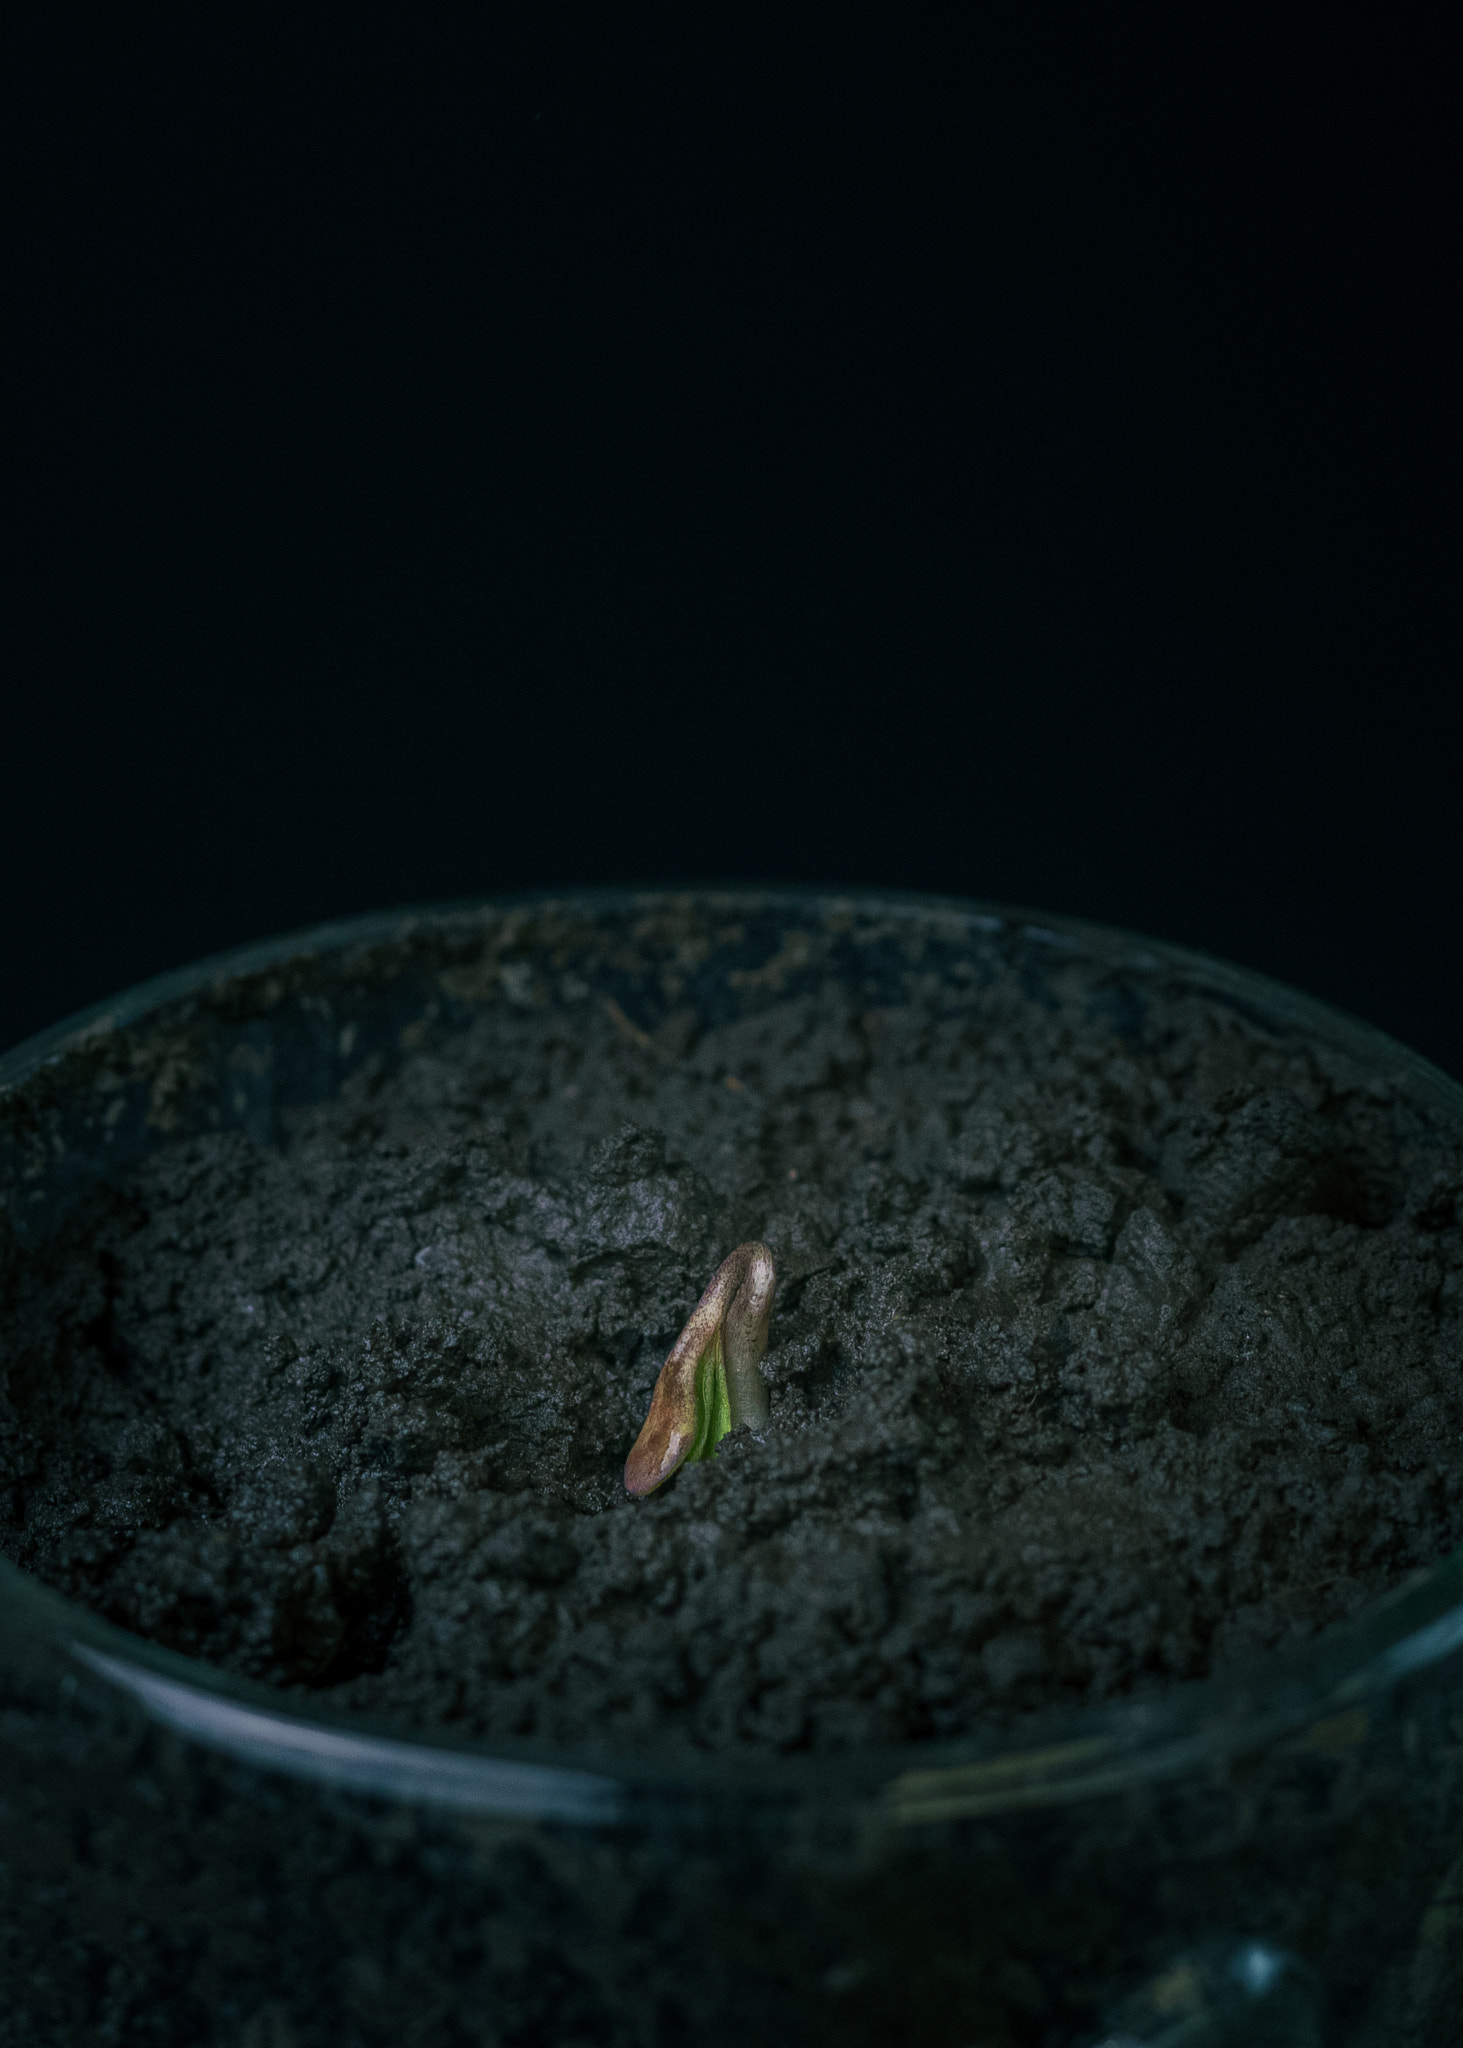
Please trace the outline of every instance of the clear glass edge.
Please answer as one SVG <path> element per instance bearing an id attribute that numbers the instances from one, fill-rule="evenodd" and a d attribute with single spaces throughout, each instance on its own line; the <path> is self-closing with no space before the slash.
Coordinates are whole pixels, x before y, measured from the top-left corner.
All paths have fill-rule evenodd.
<path id="1" fill-rule="evenodd" d="M 1463 1651 L 1463 1547 L 1300 1649 L 1273 1652 L 1240 1670 L 1101 1707 L 1054 1713 L 952 1742 L 917 1743 L 822 1757 L 687 1757 L 665 1762 L 636 1753 L 568 1750 L 542 1740 L 456 1742 L 365 1718 L 283 1703 L 280 1693 L 159 1647 L 109 1624 L 0 1558 L 0 1637 L 39 1636 L 177 1732 L 241 1763 L 379 1797 L 505 1820 L 531 1818 L 590 1828 L 625 1823 L 639 1803 L 733 1796 L 848 1806 L 851 1797 L 896 1828 L 1071 1802 L 1176 1779 L 1270 1746 L 1335 1748 L 1364 1740 L 1369 1708 L 1397 1685 Z M 1016 928 L 1035 943 L 1085 948 L 1141 969 L 1170 968 L 1333 1042 L 1351 1055 L 1404 1073 L 1414 1097 L 1463 1126 L 1463 1086 L 1377 1028 L 1271 978 L 1180 946 L 1089 921 L 948 896 L 855 888 L 666 884 L 527 892 L 364 915 L 230 950 L 146 981 L 56 1024 L 0 1056 L 0 1096 L 88 1041 L 209 988 L 298 958 L 407 939 L 413 932 L 551 904 L 626 910 L 685 896 L 748 907 L 782 902 L 808 916 L 842 912 L 947 917 L 987 932 Z"/>

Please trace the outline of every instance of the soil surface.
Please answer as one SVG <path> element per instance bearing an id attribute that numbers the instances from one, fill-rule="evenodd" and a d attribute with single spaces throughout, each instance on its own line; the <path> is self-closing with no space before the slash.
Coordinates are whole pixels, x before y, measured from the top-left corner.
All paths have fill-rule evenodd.
<path id="1" fill-rule="evenodd" d="M 647 1032 L 601 995 L 499 1003 L 387 1073 L 369 1061 L 328 1107 L 291 1112 L 267 1146 L 240 1132 L 181 1138 L 90 1197 L 39 1247 L 0 1240 L 0 1544 L 14 1561 L 130 1630 L 241 1673 L 420 1727 L 636 1746 L 788 1750 L 954 1736 L 1043 1707 L 1093 1703 L 1212 1670 L 1330 1623 L 1463 1540 L 1463 1257 L 1457 1152 L 1417 1140 L 1385 1084 L 1192 993 L 1153 998 L 1139 1021 L 1083 992 L 1037 999 L 1013 968 L 963 990 L 912 976 L 904 1001 L 870 1009 L 841 982 L 791 995 L 770 972 L 756 1013 L 707 1028 L 686 1008 Z M 774 1247 L 780 1279 L 767 1360 L 773 1419 L 638 1503 L 620 1485 L 661 1361 L 721 1257 L 750 1236 Z"/>

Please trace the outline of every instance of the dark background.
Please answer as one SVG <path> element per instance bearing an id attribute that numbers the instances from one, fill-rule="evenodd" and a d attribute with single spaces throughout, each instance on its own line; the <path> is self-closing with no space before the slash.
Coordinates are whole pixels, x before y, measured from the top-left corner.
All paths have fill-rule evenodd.
<path id="1" fill-rule="evenodd" d="M 1106 13 L 1088 22 L 985 10 L 950 34 L 903 10 L 823 20 L 730 8 L 705 21 L 535 8 L 37 13 L 5 50 L 8 648 L 0 724 L 0 1045 L 149 974 L 242 941 L 370 908 L 551 884 L 630 879 L 806 879 L 952 891 L 1111 920 L 1257 966 L 1365 1015 L 1463 1075 L 1454 679 L 1456 354 L 1449 68 L 1425 29 Z"/>

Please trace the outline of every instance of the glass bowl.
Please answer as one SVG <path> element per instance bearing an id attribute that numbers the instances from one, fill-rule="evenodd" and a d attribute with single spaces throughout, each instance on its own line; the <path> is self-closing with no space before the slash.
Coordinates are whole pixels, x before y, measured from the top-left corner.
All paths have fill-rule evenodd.
<path id="1" fill-rule="evenodd" d="M 922 2048 L 1126 2048 L 1126 2044 L 1454 2048 L 1463 2037 L 1463 1551 L 1323 1636 L 1233 1674 L 973 1741 L 824 1756 L 666 1763 L 532 1742 L 456 1745 L 314 1710 L 123 1633 L 0 1561 L 0 2048 L 112 2043 L 255 2048 L 464 2048 L 464 2044 L 922 2043 Z M 480 1004 L 599 997 L 647 1030 L 674 1004 L 721 1022 L 767 997 L 762 967 L 845 977 L 873 1004 L 899 999 L 912 975 L 953 984 L 996 956 L 1017 964 L 1032 989 L 1086 986 L 1120 1019 L 1138 1017 L 1154 988 L 1197 990 L 1277 1037 L 1324 1043 L 1441 1145 L 1463 1135 L 1463 1089 L 1381 1034 L 1272 982 L 1180 949 L 1090 925 L 942 899 L 736 890 L 587 893 L 369 917 L 219 957 L 144 985 L 32 1040 L 0 1060 L 0 1224 L 24 1256 L 96 1182 L 198 1129 L 234 1128 L 269 1146 L 282 1111 L 330 1098 L 368 1058 L 384 1065 L 461 1028 Z"/>

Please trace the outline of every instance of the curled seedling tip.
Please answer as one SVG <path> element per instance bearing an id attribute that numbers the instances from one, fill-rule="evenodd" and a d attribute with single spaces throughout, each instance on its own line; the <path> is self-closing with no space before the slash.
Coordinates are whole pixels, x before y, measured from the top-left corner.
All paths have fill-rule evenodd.
<path id="1" fill-rule="evenodd" d="M 735 1249 L 720 1266 L 663 1365 L 653 1392 L 648 1416 L 626 1463 L 624 1476 L 627 1492 L 639 1497 L 654 1491 L 686 1461 L 709 1458 L 723 1436 L 743 1423 L 761 1425 L 769 1416 L 768 1391 L 758 1367 L 766 1345 L 776 1274 L 772 1255 L 764 1244 L 749 1241 Z"/>

